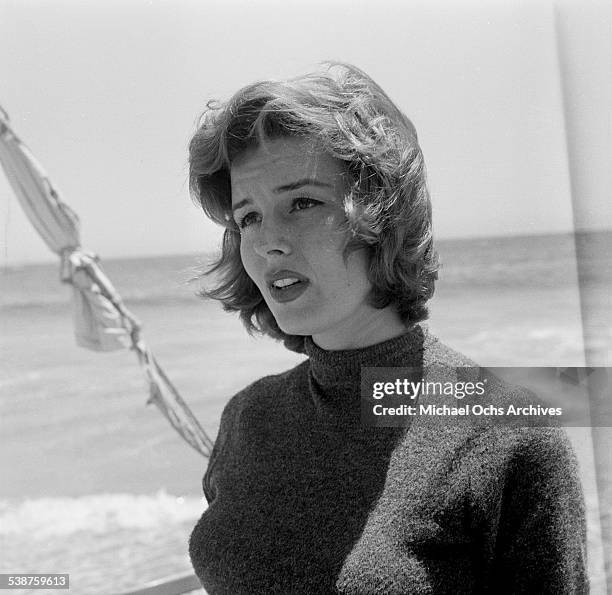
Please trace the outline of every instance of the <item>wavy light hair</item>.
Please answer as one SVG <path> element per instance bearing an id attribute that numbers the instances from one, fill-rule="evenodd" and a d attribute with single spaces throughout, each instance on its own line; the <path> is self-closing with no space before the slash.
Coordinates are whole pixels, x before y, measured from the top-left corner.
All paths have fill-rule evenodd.
<path id="1" fill-rule="evenodd" d="M 231 215 L 230 165 L 236 156 L 268 139 L 283 137 L 308 137 L 330 155 L 346 162 L 349 184 L 343 203 L 351 239 L 346 249 L 366 246 L 369 254 L 370 304 L 379 309 L 393 304 L 406 326 L 428 318 L 426 303 L 432 296 L 439 266 L 433 243 L 430 196 L 427 186 L 424 160 L 413 124 L 370 77 L 353 65 L 334 63 L 322 72 L 309 74 L 284 81 L 263 81 L 246 86 L 225 103 L 209 102 L 189 146 L 189 181 L 192 197 L 212 220 L 225 227 L 220 256 L 203 275 L 214 274 L 215 286 L 201 291 L 203 296 L 221 301 L 226 311 L 238 312 L 249 333 L 262 332 L 284 341 L 288 349 L 303 351 L 303 337 L 287 335 L 279 327 L 256 285 L 245 272 L 240 255 L 240 232 Z"/>

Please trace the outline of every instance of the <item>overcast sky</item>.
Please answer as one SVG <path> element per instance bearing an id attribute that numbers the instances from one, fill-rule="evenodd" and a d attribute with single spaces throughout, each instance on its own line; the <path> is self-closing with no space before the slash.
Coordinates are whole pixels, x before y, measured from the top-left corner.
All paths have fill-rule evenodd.
<path id="1" fill-rule="evenodd" d="M 548 1 L 358 1 L 171 1 L 152 0 L 42 1 L 0 0 L 0 104 L 9 112 L 14 128 L 42 163 L 68 203 L 81 217 L 83 246 L 106 257 L 209 251 L 216 245 L 221 233 L 198 212 L 187 196 L 186 146 L 207 99 L 228 97 L 241 86 L 258 79 L 291 76 L 313 69 L 320 60 L 333 59 L 351 62 L 367 71 L 391 96 L 416 124 L 428 167 L 437 236 L 442 238 L 571 231 L 572 219 L 561 95 L 554 36 L 552 4 Z M 29 226 L 4 177 L 0 175 L 0 265 L 53 258 Z"/>

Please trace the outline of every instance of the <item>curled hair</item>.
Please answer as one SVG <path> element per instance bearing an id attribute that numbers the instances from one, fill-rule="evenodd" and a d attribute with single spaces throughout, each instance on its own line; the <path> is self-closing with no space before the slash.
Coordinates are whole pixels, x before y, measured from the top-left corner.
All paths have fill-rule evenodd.
<path id="1" fill-rule="evenodd" d="M 240 255 L 240 233 L 231 216 L 231 194 L 230 169 L 233 159 L 248 149 L 259 146 L 263 140 L 284 137 L 305 137 L 311 139 L 328 154 L 345 162 L 349 180 L 344 206 L 350 239 L 347 250 L 367 246 L 369 257 L 368 276 L 372 286 L 369 299 L 371 305 L 381 309 L 393 304 L 406 326 L 428 318 L 426 303 L 433 294 L 439 265 L 433 242 L 430 200 L 423 157 L 414 126 L 374 81 L 362 71 L 348 64 L 330 64 L 326 70 L 281 82 L 267 81 L 252 84 L 241 89 L 226 103 L 209 102 L 189 146 L 189 184 L 193 199 L 211 219 L 225 227 L 221 254 L 205 274 L 215 274 L 216 286 L 202 291 L 202 295 L 221 301 L 225 310 L 238 312 L 249 333 L 262 332 L 284 341 L 289 350 L 302 351 L 304 338 L 285 334 L 280 328 L 257 287 L 244 270 Z"/>

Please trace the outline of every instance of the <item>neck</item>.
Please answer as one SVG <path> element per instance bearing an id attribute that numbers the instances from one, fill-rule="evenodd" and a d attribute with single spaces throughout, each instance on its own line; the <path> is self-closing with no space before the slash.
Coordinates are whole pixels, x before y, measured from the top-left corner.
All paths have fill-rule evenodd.
<path id="1" fill-rule="evenodd" d="M 377 309 L 371 308 L 351 324 L 346 324 L 337 329 L 330 329 L 319 333 L 313 334 L 312 339 L 316 345 L 325 350 L 340 350 L 357 349 L 371 346 L 399 336 L 406 333 L 407 327 L 401 320 L 394 307 L 390 306 L 383 309 Z"/>

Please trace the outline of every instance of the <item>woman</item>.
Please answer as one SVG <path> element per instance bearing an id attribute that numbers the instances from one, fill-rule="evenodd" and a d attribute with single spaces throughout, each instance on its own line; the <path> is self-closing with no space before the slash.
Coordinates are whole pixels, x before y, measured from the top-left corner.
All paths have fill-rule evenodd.
<path id="1" fill-rule="evenodd" d="M 478 592 L 573 593 L 586 591 L 583 501 L 573 456 L 562 432 L 549 428 L 513 428 L 480 424 L 439 424 L 418 420 L 403 427 L 367 427 L 360 420 L 360 380 L 363 367 L 404 367 L 420 377 L 435 369 L 450 370 L 473 363 L 440 343 L 420 324 L 427 316 L 426 303 L 433 293 L 438 266 L 431 233 L 431 209 L 422 154 L 413 125 L 366 74 L 349 65 L 336 65 L 321 73 L 283 82 L 262 82 L 241 89 L 226 105 L 210 105 L 190 146 L 190 178 L 193 194 L 208 216 L 226 227 L 221 257 L 213 268 L 218 284 L 206 294 L 221 301 L 226 310 L 238 312 L 248 331 L 262 331 L 309 358 L 284 374 L 262 378 L 233 397 L 225 408 L 216 444 L 203 483 L 209 505 L 190 537 L 190 555 L 197 574 L 208 593 L 471 593 Z M 511 389 L 497 383 L 497 395 Z"/>

